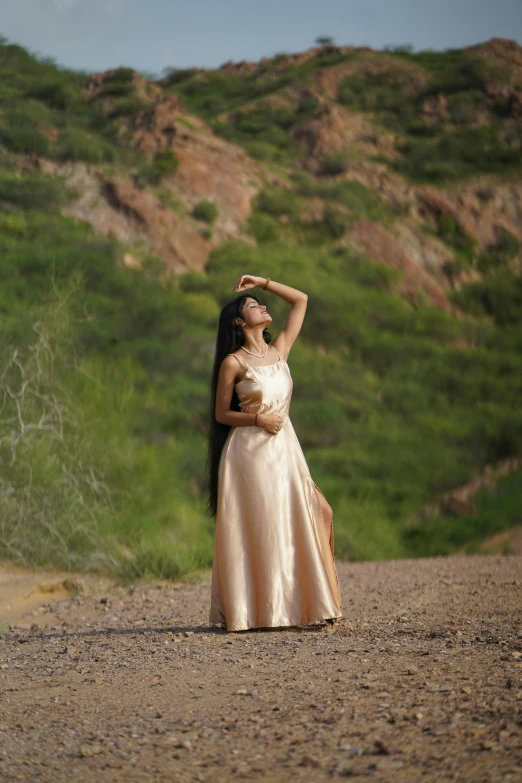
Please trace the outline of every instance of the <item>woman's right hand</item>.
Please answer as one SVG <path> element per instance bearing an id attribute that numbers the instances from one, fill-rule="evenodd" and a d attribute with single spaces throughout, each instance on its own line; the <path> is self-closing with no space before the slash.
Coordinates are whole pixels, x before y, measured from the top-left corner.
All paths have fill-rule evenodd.
<path id="1" fill-rule="evenodd" d="M 261 413 L 257 415 L 257 425 L 262 427 L 271 434 L 277 434 L 280 430 L 282 426 L 284 421 L 283 417 L 277 414 L 263 414 Z"/>

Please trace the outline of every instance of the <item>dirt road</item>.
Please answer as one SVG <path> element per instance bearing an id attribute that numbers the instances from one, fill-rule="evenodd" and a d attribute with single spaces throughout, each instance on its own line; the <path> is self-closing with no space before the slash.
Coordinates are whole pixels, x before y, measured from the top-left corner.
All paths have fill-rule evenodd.
<path id="1" fill-rule="evenodd" d="M 208 628 L 209 577 L 199 584 L 93 588 L 35 607 L 0 636 L 0 781 L 165 783 L 175 781 L 267 780 L 314 783 L 347 779 L 399 783 L 445 781 L 522 781 L 522 557 L 497 555 L 351 564 L 337 562 L 344 618 L 337 626 L 233 633 Z"/>

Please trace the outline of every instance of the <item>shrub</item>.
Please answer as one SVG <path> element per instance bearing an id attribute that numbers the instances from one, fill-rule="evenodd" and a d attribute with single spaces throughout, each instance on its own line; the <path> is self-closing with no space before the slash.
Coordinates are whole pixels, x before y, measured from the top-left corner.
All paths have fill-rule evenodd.
<path id="1" fill-rule="evenodd" d="M 162 177 L 172 174 L 175 172 L 178 166 L 179 162 L 178 156 L 174 150 L 166 149 L 165 150 L 157 151 L 154 156 L 153 160 L 153 164 L 155 168 Z"/>
<path id="2" fill-rule="evenodd" d="M 502 267 L 519 252 L 520 244 L 514 235 L 505 229 L 502 229 L 495 243 L 489 246 L 479 255 L 477 263 L 479 269 L 483 272 L 487 272 L 493 269 Z"/>
<path id="3" fill-rule="evenodd" d="M 5 173 L 0 176 L 0 201 L 7 201 L 21 209 L 32 209 L 51 210 L 61 206 L 66 203 L 71 194 L 62 179 L 38 174 L 21 177 L 12 173 Z"/>
<path id="4" fill-rule="evenodd" d="M 78 85 L 70 83 L 63 83 L 55 78 L 32 84 L 31 84 L 25 93 L 27 97 L 38 99 L 53 108 L 61 110 L 68 110 L 73 109 L 82 102 L 82 95 Z"/>
<path id="5" fill-rule="evenodd" d="M 210 223 L 211 223 L 218 217 L 218 210 L 216 204 L 212 201 L 204 200 L 199 202 L 194 206 L 192 214 L 194 218 Z"/>
<path id="6" fill-rule="evenodd" d="M 162 70 L 165 75 L 163 81 L 166 86 L 170 86 L 178 84 L 191 78 L 197 73 L 196 69 L 191 68 L 183 69 L 168 67 Z"/>
<path id="7" fill-rule="evenodd" d="M 149 107 L 150 103 L 135 95 L 131 95 L 129 96 L 120 98 L 116 100 L 107 115 L 109 119 L 114 119 L 123 116 L 133 115 Z"/>
<path id="8" fill-rule="evenodd" d="M 135 92 L 135 85 L 133 84 L 134 70 L 122 67 L 117 69 L 114 73 L 102 83 L 99 93 L 100 96 L 128 96 Z"/>
<path id="9" fill-rule="evenodd" d="M 487 275 L 480 281 L 475 282 L 454 293 L 453 298 L 457 305 L 475 315 L 487 314 L 493 317 L 498 325 L 504 326 L 515 325 L 522 323 L 522 277 L 507 269 L 500 269 L 494 274 Z"/>
<path id="10" fill-rule="evenodd" d="M 286 215 L 290 217 L 296 217 L 300 209 L 300 203 L 296 194 L 289 190 L 267 187 L 259 193 L 256 200 L 258 209 L 262 212 L 275 216 Z"/>
<path id="11" fill-rule="evenodd" d="M 476 111 L 482 100 L 482 93 L 476 91 L 472 92 L 459 93 L 451 97 L 448 106 L 450 119 L 457 125 L 466 125 L 472 123 L 475 117 Z"/>
<path id="12" fill-rule="evenodd" d="M 322 157 L 321 166 L 322 173 L 329 175 L 337 175 L 346 172 L 350 167 L 351 160 L 350 155 L 347 151 L 339 151 Z"/>
<path id="13" fill-rule="evenodd" d="M 166 149 L 155 153 L 152 162 L 142 165 L 135 177 L 135 181 L 139 187 L 145 187 L 147 184 L 155 186 L 159 185 L 165 177 L 175 172 L 178 166 L 179 160 L 175 151 Z"/>
<path id="14" fill-rule="evenodd" d="M 47 156 L 50 147 L 49 140 L 44 135 L 34 128 L 30 127 L 23 127 L 18 129 L 10 128 L 4 129 L 0 129 L 0 142 L 13 152 L 23 154 L 35 154 L 39 156 Z"/>
<path id="15" fill-rule="evenodd" d="M 446 260 L 442 266 L 442 270 L 452 283 L 456 277 L 465 269 L 469 267 L 468 263 L 461 258 L 455 258 L 453 259 Z"/>
<path id="16" fill-rule="evenodd" d="M 117 150 L 112 144 L 102 137 L 78 128 L 71 127 L 63 130 L 60 136 L 56 153 L 56 157 L 63 160 L 79 160 L 94 163 L 111 162 L 115 160 L 117 156 Z"/>
<path id="17" fill-rule="evenodd" d="M 286 161 L 287 157 L 287 153 L 285 151 L 271 143 L 264 141 L 250 140 L 240 142 L 248 155 L 258 160 L 266 162 L 282 163 Z"/>
<path id="18" fill-rule="evenodd" d="M 341 238 L 346 232 L 350 225 L 350 218 L 346 211 L 339 208 L 331 204 L 326 204 L 323 213 L 323 219 L 329 230 L 333 238 Z"/>
<path id="19" fill-rule="evenodd" d="M 255 238 L 258 243 L 271 242 L 276 242 L 279 238 L 279 226 L 276 220 L 272 217 L 270 215 L 258 212 L 254 212 L 249 218 L 247 222 L 247 229 Z"/>
<path id="20" fill-rule="evenodd" d="M 461 230 L 454 219 L 450 216 L 446 214 L 440 214 L 437 221 L 438 233 L 446 242 L 454 248 L 458 256 L 468 263 L 472 262 L 475 256 L 476 240 L 463 232 Z"/>
<path id="21" fill-rule="evenodd" d="M 309 93 L 307 93 L 301 97 L 297 106 L 297 111 L 298 115 L 309 115 L 314 113 L 320 106 L 319 102 L 315 96 Z"/>
<path id="22" fill-rule="evenodd" d="M 41 133 L 40 128 L 52 124 L 52 113 L 46 105 L 36 100 L 27 100 L 22 104 L 6 108 L 1 119 L 0 132 L 0 142 L 16 153 L 32 153 L 43 156 L 47 154 L 49 149 L 49 140 Z"/>

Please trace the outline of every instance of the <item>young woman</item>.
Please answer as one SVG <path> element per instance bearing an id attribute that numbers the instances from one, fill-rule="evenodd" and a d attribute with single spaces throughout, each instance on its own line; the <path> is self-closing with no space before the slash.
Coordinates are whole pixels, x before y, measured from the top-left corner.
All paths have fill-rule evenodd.
<path id="1" fill-rule="evenodd" d="M 231 290 L 241 292 L 259 286 L 289 302 L 291 307 L 285 326 L 273 342 L 267 328 L 272 320 L 266 306 L 254 296 L 243 293 L 223 307 L 219 321 L 211 392 L 210 425 L 207 467 L 210 512 L 216 517 L 216 525 L 209 622 L 233 631 L 267 627 L 299 626 L 326 620 L 333 624 L 341 615 L 339 584 L 334 561 L 332 509 L 313 480 L 289 416 L 293 384 L 287 360 L 291 348 L 301 329 L 307 306 L 307 294 L 267 278 L 243 275 Z"/>

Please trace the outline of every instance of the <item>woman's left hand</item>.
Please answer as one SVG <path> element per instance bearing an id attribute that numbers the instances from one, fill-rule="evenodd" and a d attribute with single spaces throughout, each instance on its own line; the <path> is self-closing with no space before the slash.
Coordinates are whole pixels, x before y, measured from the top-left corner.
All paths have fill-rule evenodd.
<path id="1" fill-rule="evenodd" d="M 266 278 L 249 275 L 242 275 L 240 279 L 236 283 L 231 290 L 240 291 L 246 290 L 255 287 L 264 285 Z"/>

